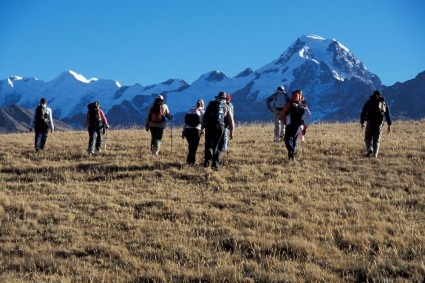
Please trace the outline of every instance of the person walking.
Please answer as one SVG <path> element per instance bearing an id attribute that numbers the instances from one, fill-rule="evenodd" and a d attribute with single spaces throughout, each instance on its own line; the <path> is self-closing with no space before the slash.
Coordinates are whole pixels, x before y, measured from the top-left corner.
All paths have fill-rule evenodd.
<path id="1" fill-rule="evenodd" d="M 52 112 L 51 108 L 47 107 L 47 101 L 44 97 L 40 99 L 40 104 L 35 108 L 34 113 L 30 122 L 29 129 L 30 133 L 34 128 L 35 134 L 35 151 L 44 150 L 45 146 L 48 136 L 49 128 L 52 134 L 54 130 L 54 125 L 52 116 Z"/>
<path id="2" fill-rule="evenodd" d="M 276 92 L 266 98 L 266 105 L 267 109 L 273 113 L 274 131 L 274 142 L 277 142 L 284 137 L 285 133 L 285 125 L 281 123 L 280 118 L 284 107 L 289 98 L 285 90 L 284 86 L 279 86 Z"/>
<path id="3" fill-rule="evenodd" d="M 107 119 L 102 109 L 100 109 L 100 103 L 97 101 L 91 103 L 87 105 L 88 110 L 86 116 L 86 127 L 88 131 L 89 136 L 88 149 L 88 154 L 92 155 L 96 152 L 101 152 L 101 148 L 103 140 L 103 133 L 110 127 L 108 123 Z"/>
<path id="4" fill-rule="evenodd" d="M 288 159 L 294 160 L 297 153 L 298 137 L 301 130 L 304 137 L 308 126 L 308 122 L 310 119 L 310 112 L 301 90 L 297 90 L 292 93 L 291 98 L 286 104 L 282 112 L 280 119 L 283 125 L 286 125 L 286 129 L 284 137 L 285 145 L 287 149 L 288 153 Z"/>
<path id="5" fill-rule="evenodd" d="M 199 145 L 201 134 L 201 124 L 204 113 L 204 102 L 201 98 L 196 102 L 196 106 L 192 107 L 185 115 L 185 124 L 182 133 L 182 139 L 186 138 L 188 143 L 188 147 L 187 164 L 191 165 L 195 165 L 196 159 L 196 153 Z"/>
<path id="6" fill-rule="evenodd" d="M 229 131 L 227 127 L 225 128 L 224 137 L 224 142 L 223 151 L 226 151 L 228 149 L 229 139 Z M 232 103 L 231 102 L 231 96 L 230 94 L 226 94 L 226 104 L 228 105 L 233 117 L 234 120 L 235 118 L 234 111 L 234 107 Z"/>
<path id="7" fill-rule="evenodd" d="M 148 115 L 146 120 L 145 127 L 146 131 L 150 131 L 151 135 L 151 152 L 157 156 L 159 155 L 160 147 L 163 135 L 164 130 L 166 126 L 166 118 L 171 121 L 173 117 L 170 113 L 168 106 L 164 102 L 164 98 L 162 95 L 158 95 L 155 99 L 153 104 L 149 107 Z"/>
<path id="8" fill-rule="evenodd" d="M 221 156 L 224 146 L 224 134 L 227 127 L 229 131 L 229 140 L 233 139 L 234 122 L 232 113 L 229 106 L 226 102 L 227 96 L 225 92 L 219 92 L 214 101 L 210 101 L 204 114 L 201 125 L 201 132 L 205 134 L 205 144 L 204 167 L 209 167 L 212 160 L 212 166 L 215 171 L 220 169 Z"/>
<path id="9" fill-rule="evenodd" d="M 388 104 L 386 104 L 385 100 L 380 91 L 375 90 L 373 94 L 369 98 L 369 99 L 364 105 L 361 112 L 360 118 L 361 128 L 365 130 L 365 138 L 364 138 L 366 150 L 365 155 L 367 157 L 371 157 L 372 155 L 377 159 L 379 151 L 380 141 L 382 130 L 384 123 L 384 116 L 387 124 L 387 132 L 390 133 L 391 131 L 392 119 L 391 121 L 390 110 Z M 366 126 L 364 125 L 366 120 Z"/>

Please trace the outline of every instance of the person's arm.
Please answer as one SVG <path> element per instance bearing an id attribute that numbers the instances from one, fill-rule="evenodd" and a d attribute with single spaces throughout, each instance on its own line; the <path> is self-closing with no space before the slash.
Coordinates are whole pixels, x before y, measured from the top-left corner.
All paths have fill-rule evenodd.
<path id="1" fill-rule="evenodd" d="M 303 115 L 303 124 L 304 126 L 303 133 L 305 136 L 306 130 L 308 127 L 310 123 L 311 115 L 311 113 L 307 106 L 305 109 L 305 111 Z"/>
<path id="2" fill-rule="evenodd" d="M 167 120 L 171 120 L 173 119 L 173 115 L 171 114 L 169 109 L 168 106 L 169 105 L 163 104 L 164 111 L 164 115 L 169 119 Z"/>
<path id="3" fill-rule="evenodd" d="M 109 128 L 109 126 L 106 116 L 103 111 L 104 110 L 99 109 L 99 112 L 102 120 L 106 127 L 107 128 Z"/>
<path id="4" fill-rule="evenodd" d="M 366 117 L 366 116 L 369 110 L 368 111 L 369 107 L 369 101 L 367 101 L 364 105 L 362 111 L 361 110 L 360 121 L 361 126 L 362 128 L 366 127 L 364 125 Z"/>
<path id="5" fill-rule="evenodd" d="M 55 131 L 54 130 L 54 124 L 53 120 L 52 109 L 50 108 L 48 108 L 48 112 L 50 125 L 51 132 Z"/>
<path id="6" fill-rule="evenodd" d="M 233 139 L 234 135 L 233 136 L 234 128 L 234 120 L 232 110 L 231 112 L 229 108 L 228 111 L 228 112 L 225 118 L 226 118 L 226 123 L 228 126 L 229 134 L 229 138 L 232 139 Z"/>
<path id="7" fill-rule="evenodd" d="M 286 118 L 288 110 L 291 104 L 291 103 L 289 100 L 285 105 L 281 113 L 281 115 L 279 119 L 285 126 L 286 124 Z"/>
<path id="8" fill-rule="evenodd" d="M 273 110 L 271 106 L 270 107 L 270 103 L 274 98 L 274 94 L 266 98 L 266 106 L 269 111 L 273 112 Z"/>
<path id="9" fill-rule="evenodd" d="M 385 113 L 387 125 L 387 132 L 390 133 L 391 131 L 392 125 L 392 121 L 390 113 L 390 109 L 387 103 L 386 105 L 386 109 Z"/>

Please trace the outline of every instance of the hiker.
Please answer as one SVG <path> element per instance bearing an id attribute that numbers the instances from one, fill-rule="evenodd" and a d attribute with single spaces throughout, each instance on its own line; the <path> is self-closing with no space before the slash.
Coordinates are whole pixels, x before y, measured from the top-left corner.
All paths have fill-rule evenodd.
<path id="1" fill-rule="evenodd" d="M 97 100 L 87 105 L 88 110 L 86 116 L 86 123 L 85 127 L 87 128 L 89 135 L 88 150 L 88 154 L 92 155 L 96 152 L 101 152 L 101 147 L 103 140 L 103 135 L 110 126 L 109 125 L 106 117 L 102 109 L 100 109 L 100 104 Z"/>
<path id="2" fill-rule="evenodd" d="M 164 130 L 166 126 L 166 122 L 165 117 L 170 121 L 174 118 L 170 113 L 168 106 L 164 102 L 164 98 L 162 95 L 158 95 L 155 99 L 154 102 L 149 109 L 147 119 L 145 125 L 146 131 L 151 132 L 151 152 L 157 156 L 159 155 L 160 148 L 161 142 L 163 135 Z"/>
<path id="3" fill-rule="evenodd" d="M 281 115 L 280 119 L 283 125 L 286 125 L 286 129 L 284 137 L 285 145 L 287 149 L 288 153 L 288 159 L 295 160 L 295 156 L 297 152 L 298 136 L 300 132 L 305 136 L 308 125 L 310 118 L 310 112 L 308 108 L 307 109 L 307 104 L 304 98 L 301 90 L 297 90 L 292 93 L 290 100 L 286 103 Z"/>
<path id="4" fill-rule="evenodd" d="M 285 125 L 281 123 L 280 117 L 283 109 L 287 101 L 289 100 L 288 95 L 285 91 L 284 86 L 279 86 L 276 92 L 269 96 L 266 100 L 266 105 L 267 109 L 273 113 L 274 129 L 274 142 L 277 142 L 283 138 L 285 134 Z"/>
<path id="5" fill-rule="evenodd" d="M 214 101 L 210 101 L 206 109 L 202 123 L 201 130 L 203 134 L 205 131 L 205 144 L 204 167 L 209 167 L 212 160 L 212 166 L 214 170 L 219 170 L 221 154 L 223 152 L 224 144 L 224 137 L 225 129 L 228 128 L 229 132 L 229 139 L 233 139 L 233 134 L 234 124 L 233 115 L 230 109 L 229 105 L 227 105 L 226 100 L 227 96 L 225 92 L 219 92 Z"/>
<path id="6" fill-rule="evenodd" d="M 196 159 L 196 153 L 199 145 L 201 134 L 201 124 L 204 113 L 204 102 L 201 98 L 196 102 L 196 106 L 192 107 L 185 115 L 185 124 L 182 133 L 182 139 L 186 138 L 188 143 L 188 147 L 187 164 L 191 165 L 195 165 Z"/>
<path id="7" fill-rule="evenodd" d="M 54 129 L 54 127 L 51 108 L 47 107 L 47 100 L 44 98 L 40 98 L 40 105 L 35 108 L 34 113 L 29 125 L 29 131 L 31 132 L 34 127 L 35 134 L 35 151 L 44 150 L 45 145 L 48 137 L 49 128 L 52 134 Z"/>
<path id="8" fill-rule="evenodd" d="M 360 117 L 361 128 L 365 130 L 365 145 L 366 149 L 365 156 L 370 158 L 373 154 L 373 157 L 377 158 L 378 156 L 380 141 L 381 134 L 384 123 L 384 116 L 387 124 L 387 132 L 390 133 L 391 129 L 392 121 L 390 115 L 390 110 L 388 104 L 385 103 L 385 99 L 378 90 L 375 90 L 363 107 Z M 365 128 L 365 121 L 367 122 Z"/>
<path id="9" fill-rule="evenodd" d="M 223 151 L 226 151 L 228 148 L 229 138 L 228 129 L 226 126 L 224 134 L 224 142 Z M 230 94 L 226 94 L 226 103 L 229 107 L 232 114 L 234 120 L 234 107 L 232 103 L 231 102 L 231 96 Z"/>

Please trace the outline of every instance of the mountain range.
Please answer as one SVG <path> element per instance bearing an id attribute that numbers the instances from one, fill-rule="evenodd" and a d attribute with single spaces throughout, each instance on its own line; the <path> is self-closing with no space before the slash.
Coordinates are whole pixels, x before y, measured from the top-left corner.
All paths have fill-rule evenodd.
<path id="1" fill-rule="evenodd" d="M 43 81 L 33 77 L 27 78 L 12 76 L 0 81 L 0 107 L 8 107 L 15 105 L 25 108 L 34 109 L 41 97 L 45 97 L 53 111 L 55 118 L 74 126 L 84 126 L 87 103 L 98 100 L 112 126 L 124 126 L 143 125 L 147 115 L 147 110 L 157 95 L 162 94 L 175 118 L 175 123 L 181 123 L 185 112 L 199 99 L 203 99 L 207 102 L 213 99 L 220 90 L 231 94 L 235 112 L 235 119 L 240 122 L 263 121 L 270 121 L 272 118 L 265 105 L 265 99 L 274 92 L 278 86 L 283 85 L 288 93 L 297 89 L 302 89 L 310 108 L 313 121 L 350 121 L 358 119 L 361 107 L 375 89 L 381 90 L 391 107 L 393 118 L 408 119 L 420 119 L 424 117 L 423 111 L 424 107 L 425 72 L 418 74 L 416 78 L 403 83 L 397 83 L 391 86 L 384 86 L 378 76 L 368 70 L 365 66 L 350 50 L 335 39 L 327 39 L 314 35 L 302 35 L 276 59 L 255 71 L 248 67 L 235 76 L 229 77 L 216 69 L 202 75 L 191 84 L 181 79 L 170 79 L 162 83 L 145 86 L 138 84 L 131 86 L 124 86 L 117 81 L 93 78 L 89 79 L 73 71 L 65 71 L 51 81 Z"/>

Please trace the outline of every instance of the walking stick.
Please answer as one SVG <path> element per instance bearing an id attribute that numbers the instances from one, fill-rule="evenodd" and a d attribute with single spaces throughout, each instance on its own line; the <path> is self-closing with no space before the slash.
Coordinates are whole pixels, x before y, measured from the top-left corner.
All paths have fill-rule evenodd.
<path id="1" fill-rule="evenodd" d="M 170 120 L 170 126 L 171 134 L 170 132 L 171 138 L 171 151 L 172 153 L 173 145 L 173 133 L 172 135 L 173 131 L 172 132 L 173 128 L 172 123 Z"/>
<path id="2" fill-rule="evenodd" d="M 107 149 L 107 144 L 108 136 L 108 132 L 106 127 L 104 127 L 104 131 L 105 141 L 104 151 L 108 150 Z"/>

